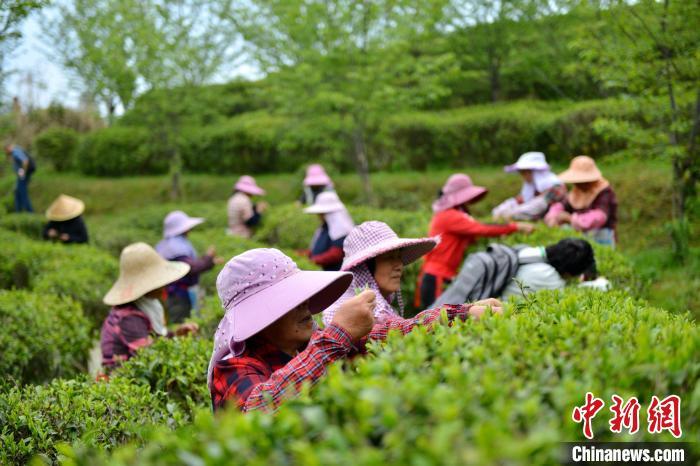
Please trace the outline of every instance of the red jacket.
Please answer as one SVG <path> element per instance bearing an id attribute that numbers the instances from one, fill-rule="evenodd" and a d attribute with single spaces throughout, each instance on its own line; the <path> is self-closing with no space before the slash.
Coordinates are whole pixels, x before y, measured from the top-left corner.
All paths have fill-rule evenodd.
<path id="1" fill-rule="evenodd" d="M 494 237 L 513 233 L 517 231 L 517 226 L 513 223 L 501 225 L 492 225 L 480 223 L 468 214 L 455 208 L 435 213 L 431 222 L 429 236 L 441 235 L 441 242 L 428 254 L 422 267 L 422 272 L 446 279 L 452 279 L 457 273 L 466 248 L 472 244 L 480 237 Z"/>

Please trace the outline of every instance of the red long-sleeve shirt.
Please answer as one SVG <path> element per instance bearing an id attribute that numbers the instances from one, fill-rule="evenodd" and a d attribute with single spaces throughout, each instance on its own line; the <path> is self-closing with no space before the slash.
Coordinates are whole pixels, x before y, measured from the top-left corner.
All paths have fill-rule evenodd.
<path id="1" fill-rule="evenodd" d="M 446 279 L 452 279 L 457 273 L 466 248 L 472 244 L 480 237 L 492 237 L 510 234 L 517 231 L 517 226 L 513 223 L 498 225 L 483 224 L 464 212 L 453 208 L 435 214 L 431 222 L 429 236 L 441 235 L 441 241 L 426 257 L 422 268 L 422 272 Z"/>
<path id="2" fill-rule="evenodd" d="M 409 333 L 416 325 L 431 326 L 439 319 L 441 310 L 445 308 L 449 321 L 456 318 L 467 319 L 470 305 L 446 305 L 441 308 L 423 311 L 412 319 L 390 318 L 375 325 L 370 333 L 355 347 L 348 332 L 336 325 L 330 325 L 324 329 L 316 331 L 305 349 L 294 357 L 290 356 L 271 344 L 254 340 L 246 343 L 247 347 L 241 356 L 221 360 L 216 363 L 213 370 L 211 388 L 212 403 L 215 410 L 221 408 L 228 402 L 234 403 L 243 412 L 255 409 L 276 409 L 285 398 L 295 395 L 303 382 L 316 383 L 326 372 L 327 366 L 337 360 L 353 354 L 366 352 L 365 347 L 368 340 L 385 340 L 390 330 L 397 330 L 404 334 Z"/>

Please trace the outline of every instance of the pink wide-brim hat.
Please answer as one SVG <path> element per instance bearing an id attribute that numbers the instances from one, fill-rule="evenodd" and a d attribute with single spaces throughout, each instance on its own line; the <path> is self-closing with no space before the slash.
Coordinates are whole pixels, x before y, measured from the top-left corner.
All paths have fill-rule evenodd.
<path id="1" fill-rule="evenodd" d="M 326 191 L 319 194 L 316 198 L 314 204 L 304 209 L 304 212 L 308 214 L 327 214 L 341 211 L 346 209 L 345 205 L 341 201 L 336 192 L 332 191 Z"/>
<path id="2" fill-rule="evenodd" d="M 330 178 L 327 174 L 324 168 L 319 164 L 311 164 L 307 169 L 305 177 L 303 181 L 304 186 L 323 186 L 332 185 L 332 182 Z"/>
<path id="3" fill-rule="evenodd" d="M 521 170 L 548 170 L 550 167 L 546 160 L 545 154 L 541 152 L 526 152 L 519 157 L 515 164 L 505 166 L 504 169 L 507 172 L 513 172 Z"/>
<path id="4" fill-rule="evenodd" d="M 179 210 L 171 212 L 165 217 L 164 222 L 163 237 L 169 238 L 184 234 L 205 221 L 205 218 L 190 217 L 184 212 Z"/>
<path id="5" fill-rule="evenodd" d="M 259 187 L 253 177 L 246 175 L 241 176 L 234 186 L 234 189 L 251 195 L 265 195 L 265 190 Z"/>
<path id="6" fill-rule="evenodd" d="M 441 191 L 442 195 L 434 202 L 432 207 L 434 212 L 440 212 L 463 204 L 467 202 L 473 202 L 478 200 L 487 194 L 488 189 L 484 187 L 474 185 L 468 175 L 464 174 L 455 174 L 450 176 Z"/>
<path id="7" fill-rule="evenodd" d="M 345 255 L 340 271 L 347 271 L 368 260 L 390 251 L 401 250 L 404 265 L 410 264 L 429 252 L 438 244 L 437 238 L 428 238 L 410 239 L 400 238 L 386 223 L 378 221 L 367 221 L 354 228 L 345 239 L 343 247 Z"/>
<path id="8" fill-rule="evenodd" d="M 226 313 L 217 330 L 215 337 L 215 349 L 230 351 L 232 342 L 243 342 L 270 325 L 301 304 L 308 300 L 310 313 L 315 314 L 321 312 L 338 299 L 351 284 L 352 274 L 344 272 L 306 271 L 300 270 L 294 261 L 277 249 L 258 248 L 250 250 L 229 260 L 217 277 L 217 291 Z"/>

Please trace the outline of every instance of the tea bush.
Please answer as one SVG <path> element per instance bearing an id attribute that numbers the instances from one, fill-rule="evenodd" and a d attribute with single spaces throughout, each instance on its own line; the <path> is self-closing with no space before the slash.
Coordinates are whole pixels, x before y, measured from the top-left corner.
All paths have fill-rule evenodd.
<path id="1" fill-rule="evenodd" d="M 42 235 L 44 226 L 47 222 L 46 218 L 42 215 L 38 214 L 20 213 L 9 213 L 0 217 L 0 229 L 3 229 L 23 234 L 30 238 L 39 240 L 42 239 Z"/>
<path id="2" fill-rule="evenodd" d="M 49 161 L 56 171 L 63 171 L 70 170 L 74 165 L 75 152 L 79 142 L 79 133 L 73 129 L 61 127 L 53 127 L 44 131 L 35 139 L 34 144 L 36 155 L 44 161 Z"/>
<path id="3" fill-rule="evenodd" d="M 21 383 L 41 383 L 56 377 L 71 377 L 85 370 L 87 354 L 91 344 L 90 324 L 84 316 L 80 305 L 68 297 L 60 297 L 48 294 L 25 291 L 14 291 L 0 290 L 0 355 L 0 377 L 13 379 Z"/>
<path id="4" fill-rule="evenodd" d="M 183 411 L 192 415 L 197 407 L 205 407 L 210 405 L 210 397 L 207 385 L 207 369 L 213 346 L 213 333 L 207 334 L 202 331 L 201 338 L 195 337 L 159 338 L 149 347 L 139 350 L 138 357 L 131 358 L 111 374 L 111 380 L 125 379 L 133 383 L 147 385 L 153 393 L 162 392 L 167 395 L 169 402 L 178 403 Z"/>
<path id="5" fill-rule="evenodd" d="M 642 427 L 636 435 L 612 434 L 608 427 L 610 395 L 637 396 L 645 410 L 652 395 L 678 394 L 682 399 L 681 414 L 684 439 L 694 439 L 699 435 L 700 391 L 698 387 L 700 338 L 696 325 L 685 316 L 669 314 L 619 292 L 603 293 L 591 290 L 543 291 L 516 305 L 508 306 L 504 315 L 435 328 L 432 332 L 416 330 L 404 338 L 393 334 L 385 345 L 373 345 L 371 356 L 354 359 L 346 371 L 343 364 L 334 364 L 322 381 L 296 399 L 287 401 L 275 414 L 254 412 L 243 415 L 231 408 L 220 416 L 202 415 L 191 425 L 175 431 L 160 429 L 150 434 L 144 448 L 132 445 L 117 450 L 110 456 L 79 445 L 67 451 L 69 465 L 164 465 L 182 462 L 201 465 L 230 464 L 428 464 L 562 464 L 562 441 L 583 440 L 582 427 L 571 420 L 572 407 L 582 404 L 587 390 L 606 401 L 606 408 L 592 421 L 596 440 L 672 440 L 670 434 L 652 435 L 645 432 L 643 412 L 640 418 Z"/>
<path id="6" fill-rule="evenodd" d="M 73 297 L 82 305 L 85 314 L 95 327 L 100 326 L 109 309 L 102 303 L 102 298 L 118 275 L 118 265 L 116 259 L 105 252 L 88 245 L 65 245 L 27 239 L 25 236 L 0 229 L 0 242 L 13 246 L 0 249 L 0 288 L 28 288 L 41 292 Z"/>
<path id="7" fill-rule="evenodd" d="M 75 442 L 108 450 L 128 441 L 139 441 L 145 432 L 157 425 L 173 428 L 184 424 L 187 418 L 178 408 L 177 404 L 169 401 L 166 395 L 160 392 L 152 393 L 147 386 L 132 383 L 124 378 L 106 382 L 95 382 L 82 378 L 72 380 L 56 380 L 47 385 L 15 387 L 0 392 L 0 464 L 25 464 L 36 454 L 49 463 L 56 460 L 57 450 L 62 442 Z"/>

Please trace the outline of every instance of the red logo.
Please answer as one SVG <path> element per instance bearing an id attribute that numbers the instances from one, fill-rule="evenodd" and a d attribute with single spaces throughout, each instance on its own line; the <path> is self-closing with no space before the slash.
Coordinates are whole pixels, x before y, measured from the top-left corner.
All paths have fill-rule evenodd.
<path id="1" fill-rule="evenodd" d="M 603 408 L 605 404 L 603 400 L 595 397 L 591 392 L 586 392 L 586 403 L 582 406 L 575 407 L 572 414 L 572 418 L 575 422 L 580 423 L 583 421 L 583 432 L 585 437 L 589 439 L 593 439 L 592 424 L 592 420 L 599 411 Z"/>
<path id="2" fill-rule="evenodd" d="M 647 411 L 648 419 L 648 433 L 660 433 L 666 429 L 676 438 L 681 438 L 682 432 L 680 418 L 680 410 L 681 400 L 679 396 L 675 395 L 670 395 L 660 401 L 657 396 L 652 396 L 651 402 Z"/>
<path id="3" fill-rule="evenodd" d="M 628 429 L 629 433 L 632 434 L 636 433 L 639 429 L 639 417 L 640 405 L 636 397 L 632 397 L 623 405 L 623 399 L 616 395 L 612 395 L 613 405 L 609 408 L 613 412 L 614 416 L 609 422 L 611 432 L 620 433 L 623 428 Z"/>

